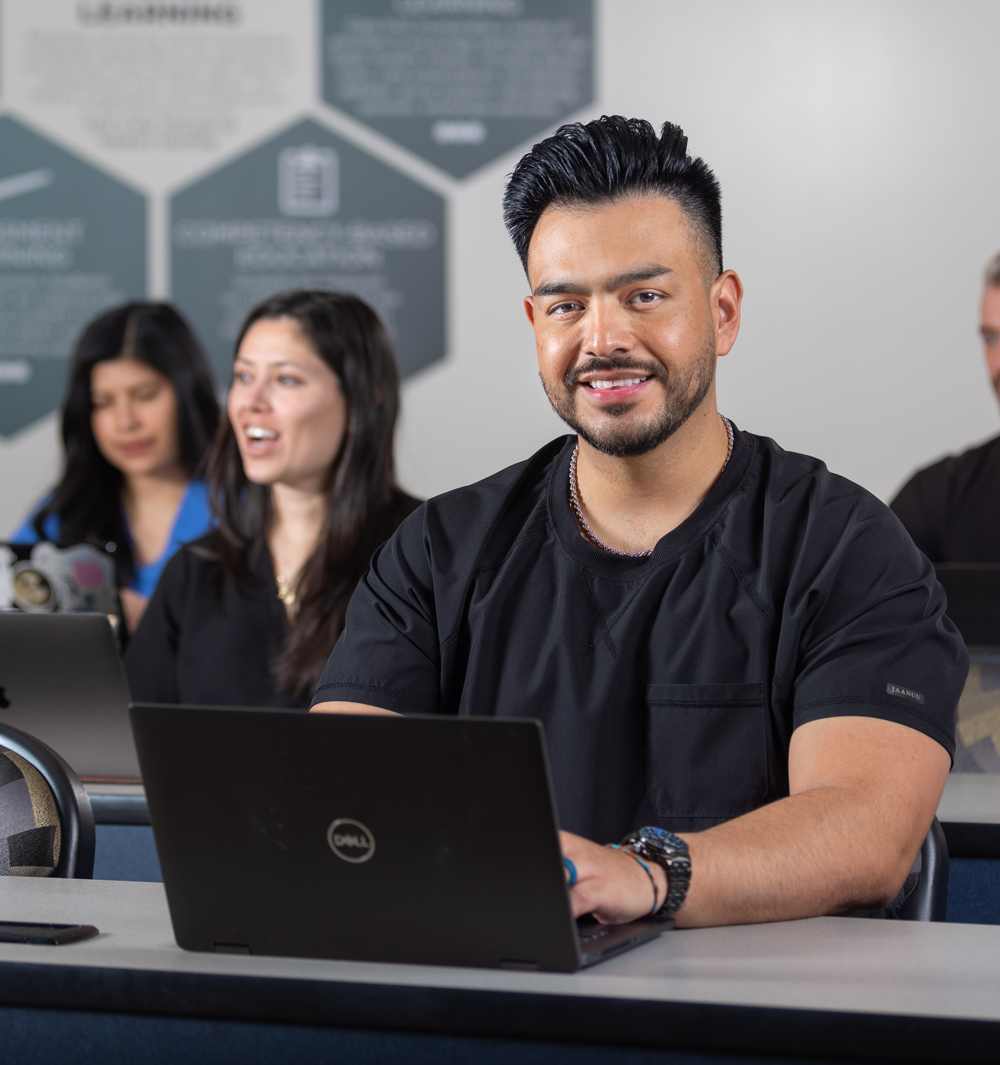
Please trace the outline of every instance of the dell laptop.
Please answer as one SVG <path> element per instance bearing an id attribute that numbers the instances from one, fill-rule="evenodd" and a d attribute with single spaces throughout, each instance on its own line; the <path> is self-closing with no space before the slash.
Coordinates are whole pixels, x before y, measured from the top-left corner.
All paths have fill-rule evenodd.
<path id="1" fill-rule="evenodd" d="M 128 719 L 129 693 L 110 620 L 103 613 L 33 613 L 0 611 L 0 721 L 37 737 L 61 755 L 83 781 L 139 783 L 139 769 Z"/>
<path id="2" fill-rule="evenodd" d="M 573 921 L 560 851 L 552 791 L 541 723 L 524 719 L 307 714 L 294 712 L 136 704 L 130 714 L 175 936 L 181 948 L 197 951 L 570 972 L 659 936 L 673 922 L 644 920 L 620 927 Z"/>

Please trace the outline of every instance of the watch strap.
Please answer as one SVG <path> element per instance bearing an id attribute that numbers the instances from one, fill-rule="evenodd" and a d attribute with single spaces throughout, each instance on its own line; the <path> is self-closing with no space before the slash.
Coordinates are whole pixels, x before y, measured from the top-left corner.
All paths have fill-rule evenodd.
<path id="1" fill-rule="evenodd" d="M 679 837 L 659 827 L 640 828 L 629 834 L 622 840 L 621 847 L 656 863 L 663 867 L 667 880 L 667 891 L 665 900 L 653 916 L 663 919 L 673 917 L 682 905 L 688 892 L 691 878 L 691 861 L 687 844 Z"/>

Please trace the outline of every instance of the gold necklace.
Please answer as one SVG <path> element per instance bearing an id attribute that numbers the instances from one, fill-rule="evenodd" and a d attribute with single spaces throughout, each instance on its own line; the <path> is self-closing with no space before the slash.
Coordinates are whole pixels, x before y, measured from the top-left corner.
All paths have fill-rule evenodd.
<path id="1" fill-rule="evenodd" d="M 281 574 L 275 576 L 278 589 L 277 596 L 286 607 L 291 606 L 296 602 L 296 587 Z"/>
<path id="2" fill-rule="evenodd" d="M 624 552 L 611 547 L 599 539 L 594 533 L 585 519 L 579 499 L 576 467 L 579 450 L 579 442 L 577 442 L 570 460 L 569 477 L 569 502 L 578 526 L 586 539 L 595 546 L 612 555 L 630 558 L 647 558 L 653 554 L 653 549 L 639 552 Z M 732 424 L 725 416 L 720 415 L 727 431 L 728 443 L 726 459 L 721 470 L 725 470 L 732 455 L 734 443 L 734 432 Z"/>

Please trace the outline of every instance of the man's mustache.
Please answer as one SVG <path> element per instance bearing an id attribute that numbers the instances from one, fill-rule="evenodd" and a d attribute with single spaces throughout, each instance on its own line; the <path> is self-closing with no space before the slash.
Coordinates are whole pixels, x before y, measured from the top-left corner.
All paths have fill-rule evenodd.
<path id="1" fill-rule="evenodd" d="M 640 376 L 656 377 L 662 379 L 667 379 L 668 373 L 665 367 L 657 362 L 650 362 L 624 357 L 596 357 L 591 359 L 586 363 L 566 373 L 564 380 L 567 389 L 571 389 L 580 383 L 580 378 L 585 374 L 591 374 L 596 372 L 620 370 L 634 371 Z"/>

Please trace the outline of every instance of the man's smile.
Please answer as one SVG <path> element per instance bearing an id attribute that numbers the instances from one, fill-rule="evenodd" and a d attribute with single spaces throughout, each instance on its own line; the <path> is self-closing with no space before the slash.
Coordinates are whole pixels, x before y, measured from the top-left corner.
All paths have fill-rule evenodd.
<path id="1" fill-rule="evenodd" d="M 590 400 L 599 404 L 608 403 L 618 404 L 638 397 L 647 390 L 647 386 L 653 379 L 653 375 L 638 373 L 634 370 L 626 375 L 621 371 L 613 372 L 605 371 L 595 371 L 593 376 L 579 378 L 576 383 L 580 385 Z"/>

